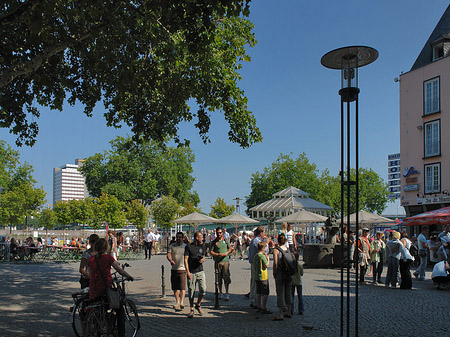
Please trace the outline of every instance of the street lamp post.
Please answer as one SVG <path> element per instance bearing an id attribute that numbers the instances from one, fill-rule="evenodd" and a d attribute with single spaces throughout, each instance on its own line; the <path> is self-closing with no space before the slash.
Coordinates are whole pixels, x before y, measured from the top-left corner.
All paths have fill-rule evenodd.
<path id="1" fill-rule="evenodd" d="M 356 245 L 359 239 L 358 227 L 359 195 L 359 176 L 358 172 L 359 168 L 358 147 L 358 96 L 360 91 L 358 87 L 358 68 L 362 67 L 371 63 L 377 59 L 378 55 L 378 51 L 373 48 L 364 46 L 350 46 L 333 50 L 325 54 L 321 60 L 321 64 L 327 68 L 341 70 L 341 89 L 338 91 L 341 98 L 341 166 L 340 170 L 341 182 L 341 222 L 340 226 L 341 234 L 341 305 L 340 336 L 344 336 L 344 285 L 346 282 L 346 293 L 347 307 L 345 311 L 346 315 L 346 335 L 350 337 L 350 298 L 351 294 L 350 285 L 350 272 L 352 261 L 358 267 L 358 254 L 356 254 L 356 262 L 350 256 L 350 240 L 347 240 L 347 252 L 345 262 L 344 259 L 344 213 L 347 217 L 347 234 L 349 237 L 351 226 L 350 222 L 352 186 L 354 186 L 355 204 L 356 217 L 355 221 Z M 355 103 L 354 141 L 355 143 L 354 154 L 355 180 L 351 181 L 351 122 L 351 103 Z M 355 336 L 358 336 L 358 268 L 356 268 L 355 279 L 355 298 L 354 315 L 355 319 L 354 324 Z M 347 279 L 344 283 L 344 263 L 347 270 Z M 344 194 L 346 194 L 347 202 L 344 206 Z M 344 175 L 344 164 L 346 161 L 346 172 Z"/>

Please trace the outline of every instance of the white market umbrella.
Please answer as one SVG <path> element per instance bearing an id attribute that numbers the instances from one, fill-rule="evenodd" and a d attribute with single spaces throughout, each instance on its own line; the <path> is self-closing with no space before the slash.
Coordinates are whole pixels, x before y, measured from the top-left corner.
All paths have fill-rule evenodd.
<path id="1" fill-rule="evenodd" d="M 294 223 L 308 223 L 321 222 L 325 222 L 327 219 L 327 217 L 311 212 L 304 210 L 300 210 L 294 213 L 276 220 L 277 223 L 283 222 Z"/>
<path id="2" fill-rule="evenodd" d="M 196 230 L 197 226 L 202 223 L 214 223 L 218 220 L 216 219 L 208 216 L 197 212 L 193 212 L 183 217 L 173 220 L 172 222 L 177 223 L 191 224 L 194 226 L 194 230 Z"/>
<path id="3" fill-rule="evenodd" d="M 364 210 L 360 210 L 358 213 L 358 220 L 359 224 L 370 224 L 374 225 L 381 224 L 391 224 L 396 223 L 395 220 L 392 220 L 381 216 L 376 214 L 370 213 Z M 356 213 L 354 213 L 350 215 L 350 223 L 355 225 L 356 221 Z M 346 225 L 347 221 L 347 217 L 344 217 L 344 222 Z"/>
<path id="4" fill-rule="evenodd" d="M 217 223 L 233 224 L 235 226 L 236 232 L 237 234 L 237 231 L 239 224 L 244 224 L 259 223 L 259 221 L 253 219 L 246 216 L 241 215 L 241 214 L 236 213 L 216 220 Z"/>

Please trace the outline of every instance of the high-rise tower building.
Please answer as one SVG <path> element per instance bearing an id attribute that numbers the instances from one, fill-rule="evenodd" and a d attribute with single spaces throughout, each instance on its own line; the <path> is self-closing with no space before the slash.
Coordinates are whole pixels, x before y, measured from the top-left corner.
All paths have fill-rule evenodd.
<path id="1" fill-rule="evenodd" d="M 54 168 L 53 173 L 53 204 L 57 201 L 65 201 L 75 199 L 84 199 L 88 196 L 87 189 L 85 183 L 85 179 L 82 174 L 77 170 L 83 165 L 84 159 L 76 159 L 75 164 L 66 164 L 60 167 Z"/>

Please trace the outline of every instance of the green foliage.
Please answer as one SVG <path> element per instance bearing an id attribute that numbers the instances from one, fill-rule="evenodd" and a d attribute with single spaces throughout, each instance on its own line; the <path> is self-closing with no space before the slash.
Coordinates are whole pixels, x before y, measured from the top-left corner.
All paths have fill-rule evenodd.
<path id="1" fill-rule="evenodd" d="M 234 213 L 235 209 L 235 206 L 226 204 L 225 200 L 219 197 L 215 201 L 214 205 L 210 205 L 211 209 L 209 216 L 213 217 L 217 219 L 225 217 L 230 215 Z"/>
<path id="2" fill-rule="evenodd" d="M 137 227 L 139 231 L 142 231 L 145 227 L 148 221 L 149 217 L 147 208 L 142 204 L 140 200 L 132 200 L 127 206 L 127 211 L 126 216 L 128 221 L 133 225 Z"/>
<path id="3" fill-rule="evenodd" d="M 0 208 L 0 222 L 6 224 L 17 225 L 23 222 L 25 217 L 34 215 L 40 206 L 44 204 L 46 194 L 43 189 L 34 187 L 35 181 L 32 176 L 33 168 L 27 163 L 21 164 L 19 153 L 15 151 L 5 142 L 0 139 L 0 186 L 4 189 L 0 196 L 1 207 Z"/>
<path id="4" fill-rule="evenodd" d="M 201 209 L 196 207 L 195 204 L 190 201 L 186 201 L 182 208 L 179 212 L 179 217 L 182 217 L 192 213 L 195 212 L 201 213 Z"/>
<path id="5" fill-rule="evenodd" d="M 55 212 L 57 220 L 58 223 L 62 225 L 66 226 L 76 221 L 76 216 L 77 206 L 75 202 L 73 201 L 56 201 L 53 207 L 53 209 Z"/>
<path id="6" fill-rule="evenodd" d="M 100 219 L 108 224 L 111 228 L 122 228 L 126 224 L 125 207 L 125 203 L 119 200 L 113 195 L 109 195 L 103 192 L 97 200 L 97 208 L 96 210 Z"/>
<path id="7" fill-rule="evenodd" d="M 251 192 L 246 201 L 248 209 L 272 198 L 273 194 L 281 190 L 290 186 L 296 187 L 310 194 L 311 198 L 328 205 L 334 208 L 334 214 L 338 214 L 340 211 L 341 180 L 340 176 L 331 176 L 328 170 L 324 170 L 320 174 L 315 164 L 309 162 L 304 152 L 295 159 L 290 155 L 285 155 L 281 154 L 275 162 L 269 167 L 264 168 L 263 173 L 257 172 L 252 175 L 251 182 Z M 363 209 L 371 212 L 375 212 L 381 214 L 386 207 L 388 200 L 388 189 L 382 178 L 375 173 L 372 169 L 359 168 L 359 210 Z M 350 207 L 350 213 L 356 212 L 355 197 L 355 190 L 353 186 Z M 351 180 L 355 180 L 355 172 L 354 168 L 351 172 Z M 346 195 L 344 195 L 344 201 L 346 205 Z"/>
<path id="8" fill-rule="evenodd" d="M 16 144 L 33 145 L 38 133 L 39 105 L 62 111 L 65 100 L 73 106 L 78 100 L 85 106 L 84 113 L 90 117 L 96 104 L 102 100 L 107 111 L 104 115 L 108 126 L 120 127 L 125 124 L 131 128 L 136 139 L 143 137 L 160 141 L 173 136 L 178 143 L 178 129 L 180 122 L 193 122 L 204 142 L 209 142 L 210 113 L 221 110 L 229 126 L 229 139 L 245 148 L 262 139 L 253 114 L 248 110 L 247 99 L 238 85 L 240 78 L 239 70 L 243 61 L 251 61 L 245 47 L 254 46 L 256 42 L 252 29 L 253 25 L 246 17 L 249 13 L 248 0 L 209 0 L 77 1 L 5 0 L 0 9 L 0 25 L 2 40 L 0 52 L 0 125 L 17 135 Z M 194 113 L 188 104 L 191 99 L 199 108 Z"/>
<path id="9" fill-rule="evenodd" d="M 134 142 L 131 138 L 118 137 L 111 142 L 111 150 L 102 154 L 98 153 L 86 159 L 81 169 L 86 179 L 87 188 L 92 196 L 98 197 L 103 193 L 114 195 L 121 201 L 129 202 L 136 199 L 143 200 L 144 204 L 149 204 L 160 195 L 172 195 L 182 203 L 188 200 L 193 200 L 198 203 L 198 194 L 189 192 L 193 185 L 194 179 L 192 175 L 192 165 L 194 158 L 192 151 L 187 147 L 182 146 L 173 148 L 151 141 Z"/>
<path id="10" fill-rule="evenodd" d="M 55 212 L 51 209 L 47 208 L 43 208 L 45 209 L 42 209 L 40 213 L 39 212 L 38 224 L 43 227 L 47 230 L 53 228 L 57 221 L 57 218 Z"/>
<path id="11" fill-rule="evenodd" d="M 180 207 L 176 199 L 170 196 L 163 196 L 158 199 L 152 202 L 150 206 L 150 212 L 153 220 L 156 222 L 157 226 L 162 227 L 167 229 L 173 226 L 172 222 L 175 218 L 178 213 L 179 213 Z"/>

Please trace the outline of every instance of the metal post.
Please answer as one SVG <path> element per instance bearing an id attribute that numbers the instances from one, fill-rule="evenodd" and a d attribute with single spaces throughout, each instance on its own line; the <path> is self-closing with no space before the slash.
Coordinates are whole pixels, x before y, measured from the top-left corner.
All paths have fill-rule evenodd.
<path id="1" fill-rule="evenodd" d="M 161 280 L 162 284 L 161 282 L 162 293 L 161 298 L 165 298 L 166 297 L 165 294 L 165 269 L 164 265 L 161 266 L 162 272 Z"/>
<path id="2" fill-rule="evenodd" d="M 218 280 L 219 276 L 218 265 L 219 264 L 215 263 L 215 302 L 214 309 L 218 309 L 220 307 L 219 302 L 219 282 Z"/>

